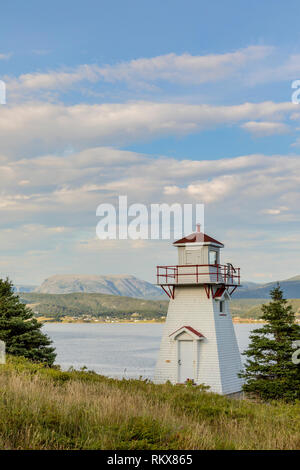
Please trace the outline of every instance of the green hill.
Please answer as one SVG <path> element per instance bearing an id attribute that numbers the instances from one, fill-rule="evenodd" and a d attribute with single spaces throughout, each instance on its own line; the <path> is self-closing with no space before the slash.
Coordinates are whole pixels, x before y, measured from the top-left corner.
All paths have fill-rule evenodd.
<path id="1" fill-rule="evenodd" d="M 121 319 L 125 320 L 131 318 L 133 314 L 137 314 L 144 319 L 154 319 L 159 320 L 166 314 L 168 301 L 164 300 L 152 300 L 138 299 L 130 297 L 103 294 L 85 293 L 58 294 L 22 293 L 20 296 L 21 300 L 31 307 L 37 316 L 54 317 L 57 319 L 67 316 L 73 317 L 79 319 L 83 317 L 94 317 L 100 320 L 108 318 L 113 319 Z"/>
<path id="2" fill-rule="evenodd" d="M 230 304 L 231 312 L 232 316 L 235 317 L 246 318 L 250 318 L 255 319 L 260 317 L 261 313 L 261 305 L 269 303 L 271 299 L 233 299 Z M 300 299 L 289 299 L 288 301 L 292 306 L 294 310 L 299 317 L 300 313 Z"/>
<path id="3" fill-rule="evenodd" d="M 168 300 L 147 300 L 121 296 L 102 294 L 90 294 L 82 293 L 60 294 L 21 293 L 20 298 L 24 302 L 35 312 L 36 316 L 49 317 L 59 320 L 65 317 L 72 317 L 75 319 L 84 319 L 88 320 L 94 318 L 101 321 L 109 319 L 112 320 L 125 320 L 134 319 L 155 320 L 159 321 L 166 315 L 168 306 Z M 269 300 L 257 299 L 233 299 L 230 304 L 232 317 L 251 318 L 259 318 L 261 310 L 261 304 L 270 302 Z M 297 313 L 300 314 L 300 299 L 290 299 L 289 301 Z"/>

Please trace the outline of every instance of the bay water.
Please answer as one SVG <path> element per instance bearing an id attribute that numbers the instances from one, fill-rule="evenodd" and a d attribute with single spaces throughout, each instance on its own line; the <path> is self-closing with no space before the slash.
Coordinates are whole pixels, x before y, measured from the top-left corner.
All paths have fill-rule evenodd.
<path id="1" fill-rule="evenodd" d="M 43 327 L 43 331 L 52 339 L 57 353 L 56 362 L 64 371 L 73 366 L 76 370 L 84 367 L 106 376 L 117 378 L 137 378 L 141 377 L 152 379 L 161 340 L 164 324 L 136 323 L 110 323 L 106 324 L 88 323 L 83 324 L 61 323 L 46 323 Z M 256 324 L 235 324 L 234 326 L 240 351 L 241 353 L 249 346 L 249 335 L 252 330 L 260 326 Z"/>

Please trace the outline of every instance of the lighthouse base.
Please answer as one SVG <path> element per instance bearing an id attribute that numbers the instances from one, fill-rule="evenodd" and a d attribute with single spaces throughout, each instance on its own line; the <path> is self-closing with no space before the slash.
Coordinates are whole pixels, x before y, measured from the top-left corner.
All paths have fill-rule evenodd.
<path id="1" fill-rule="evenodd" d="M 154 383 L 164 383 L 168 381 L 174 384 L 183 383 L 190 381 L 198 385 L 203 384 L 210 387 L 208 391 L 224 395 L 230 395 L 242 393 L 242 380 L 237 374 L 243 369 L 234 329 L 229 309 L 229 300 L 224 301 L 221 309 L 220 302 L 212 298 L 208 298 L 203 286 L 195 286 L 177 286 L 174 298 L 170 300 L 168 312 L 154 378 Z"/>

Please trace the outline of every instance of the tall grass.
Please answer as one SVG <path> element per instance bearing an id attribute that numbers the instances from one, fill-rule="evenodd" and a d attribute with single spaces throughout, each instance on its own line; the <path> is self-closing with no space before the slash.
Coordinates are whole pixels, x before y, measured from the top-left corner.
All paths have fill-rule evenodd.
<path id="1" fill-rule="evenodd" d="M 150 384 L 143 381 L 119 381 L 84 372 L 63 372 L 32 364 L 24 360 L 11 358 L 7 365 L 0 366 L 0 449 L 223 449 L 300 449 L 300 403 L 292 405 L 281 403 L 262 404 L 243 400 L 232 400 L 192 387 Z"/>

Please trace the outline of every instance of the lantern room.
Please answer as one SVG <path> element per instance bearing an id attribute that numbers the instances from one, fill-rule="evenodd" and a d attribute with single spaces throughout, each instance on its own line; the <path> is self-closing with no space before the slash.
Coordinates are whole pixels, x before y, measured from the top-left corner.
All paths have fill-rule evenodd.
<path id="1" fill-rule="evenodd" d="M 184 285 L 188 285 L 203 284 L 207 293 L 220 291 L 219 286 L 224 292 L 224 288 L 232 288 L 229 292 L 230 296 L 240 284 L 240 268 L 234 267 L 231 263 L 221 264 L 220 250 L 224 248 L 224 244 L 206 234 L 201 232 L 200 225 L 197 225 L 197 230 L 190 235 L 174 242 L 173 244 L 178 250 L 178 265 L 168 266 L 157 266 L 157 282 L 170 297 L 174 298 L 174 292 L 175 286 Z M 211 289 L 214 284 L 215 288 Z"/>
<path id="2" fill-rule="evenodd" d="M 178 265 L 216 265 L 220 264 L 220 249 L 224 247 L 224 244 L 201 232 L 201 227 L 198 223 L 196 232 L 173 243 L 174 246 L 178 248 Z"/>

